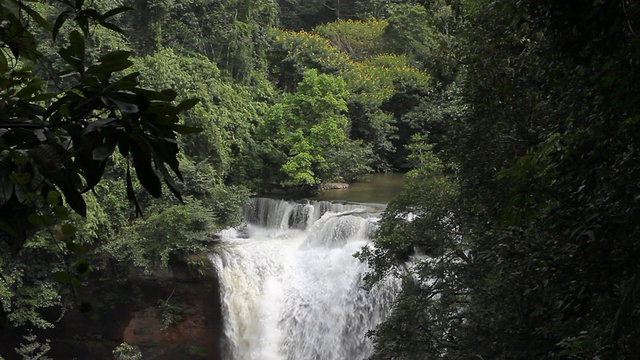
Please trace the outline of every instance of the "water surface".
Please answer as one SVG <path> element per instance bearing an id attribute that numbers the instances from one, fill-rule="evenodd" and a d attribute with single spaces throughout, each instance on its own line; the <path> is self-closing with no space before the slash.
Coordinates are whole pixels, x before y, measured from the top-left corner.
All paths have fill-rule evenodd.
<path id="1" fill-rule="evenodd" d="M 388 173 L 386 174 L 375 174 L 371 176 L 370 181 L 350 184 L 349 188 L 345 189 L 333 189 L 325 191 L 313 199 L 327 201 L 343 201 L 365 203 L 387 204 L 392 200 L 401 192 L 405 185 L 404 174 L 394 173 Z"/>

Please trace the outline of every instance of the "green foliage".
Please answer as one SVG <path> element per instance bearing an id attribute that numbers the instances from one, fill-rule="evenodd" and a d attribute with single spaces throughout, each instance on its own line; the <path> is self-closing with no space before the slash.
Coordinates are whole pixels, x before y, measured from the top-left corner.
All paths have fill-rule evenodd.
<path id="1" fill-rule="evenodd" d="M 347 0 L 279 0 L 280 14 L 281 24 L 287 29 L 297 30 L 302 29 L 308 30 L 318 25 L 335 21 L 345 18 L 353 18 L 356 14 L 359 1 Z"/>
<path id="2" fill-rule="evenodd" d="M 139 180 L 145 189 L 154 196 L 161 196 L 161 181 L 152 167 L 162 172 L 162 179 L 174 190 L 172 177 L 167 170 L 167 165 L 180 178 L 176 157 L 178 149 L 174 141 L 176 132 L 184 132 L 185 128 L 178 124 L 178 113 L 195 105 L 191 100 L 177 105 L 171 104 L 176 95 L 172 91 L 158 92 L 138 87 L 136 72 L 115 78 L 113 74 L 126 70 L 132 65 L 127 51 L 116 51 L 105 54 L 92 64 L 86 57 L 84 35 L 74 30 L 69 34 L 68 45 L 59 49 L 58 54 L 65 64 L 60 74 L 66 79 L 65 88 L 58 93 L 47 93 L 40 78 L 21 65 L 9 68 L 5 52 L 1 54 L 5 66 L 0 67 L 1 98 L 3 103 L 1 156 L 3 193 L 0 203 L 3 228 L 15 254 L 35 228 L 54 223 L 51 215 L 63 201 L 76 212 L 82 215 L 86 215 L 86 204 L 81 193 L 93 189 L 102 178 L 106 162 L 117 147 L 122 155 L 131 157 Z M 14 26 L 24 39 L 18 44 L 12 36 L 0 39 L 11 51 L 16 60 L 35 60 L 40 56 L 31 40 L 34 35 L 22 25 L 20 14 L 25 13 L 46 30 L 53 30 L 53 38 L 70 13 L 63 12 L 52 27 L 39 14 L 22 3 L 14 11 L 5 9 L 9 26 Z M 105 27 L 112 28 L 106 20 L 122 9 L 101 14 L 93 10 L 83 10 L 81 1 L 75 5 L 74 19 L 86 37 L 89 24 L 92 20 Z M 137 204 L 134 194 L 128 191 L 128 198 Z M 56 192 L 63 196 L 57 202 L 54 196 Z M 127 183 L 131 185 L 131 177 L 127 175 Z"/>
<path id="3" fill-rule="evenodd" d="M 461 322 L 460 305 L 467 293 L 463 283 L 458 280 L 470 260 L 466 254 L 467 245 L 461 236 L 456 215 L 458 209 L 459 183 L 454 179 L 443 175 L 449 169 L 432 151 L 433 145 L 428 144 L 426 136 L 415 136 L 411 148 L 413 152 L 412 158 L 415 168 L 407 174 L 407 187 L 386 209 L 381 224 L 374 237 L 375 247 L 364 248 L 357 256 L 368 261 L 373 270 L 364 277 L 369 285 L 390 273 L 405 278 L 402 292 L 399 296 L 390 317 L 372 333 L 376 351 L 370 359 L 386 359 L 390 358 L 407 359 L 421 358 L 426 359 L 442 359 L 454 325 Z"/>
<path id="4" fill-rule="evenodd" d="M 130 345 L 126 343 L 122 343 L 112 351 L 115 360 L 142 360 L 143 358 L 142 354 L 138 346 L 134 345 Z"/>
<path id="5" fill-rule="evenodd" d="M 183 206 L 173 206 L 161 209 L 147 209 L 155 212 L 146 219 L 134 221 L 133 224 L 121 230 L 121 237 L 114 240 L 105 245 L 105 249 L 116 259 L 121 260 L 131 259 L 134 265 L 143 268 L 150 273 L 158 263 L 167 267 L 170 256 L 173 252 L 188 254 L 202 249 L 201 241 L 205 241 L 213 236 L 214 229 L 209 226 L 210 213 L 201 203 L 187 200 Z"/>
<path id="6" fill-rule="evenodd" d="M 457 53 L 455 50 L 460 38 L 455 36 L 459 21 L 459 1 L 437 0 L 423 4 L 403 4 L 393 6 L 391 13 L 387 19 L 388 24 L 382 37 L 385 50 L 399 54 L 405 54 L 440 81 L 447 83 L 453 80 L 458 70 L 459 64 L 456 58 Z"/>
<path id="7" fill-rule="evenodd" d="M 341 113 L 347 110 L 345 84 L 341 78 L 328 75 L 318 75 L 317 70 L 309 70 L 304 75 L 304 80 L 299 84 L 297 93 L 285 95 L 281 102 L 272 106 L 265 116 L 259 131 L 264 140 L 286 155 L 286 161 L 280 166 L 286 178 L 283 182 L 303 186 L 315 186 L 325 181 L 338 179 L 347 175 L 347 163 L 337 161 L 343 151 L 355 151 L 354 156 L 363 150 L 356 144 L 351 142 L 346 134 L 349 124 L 348 118 Z"/>
<path id="8" fill-rule="evenodd" d="M 50 349 L 49 340 L 44 343 L 40 343 L 37 339 L 36 335 L 30 334 L 23 337 L 28 343 L 23 345 L 21 342 L 20 347 L 15 349 L 16 353 L 24 360 L 50 360 L 52 359 L 46 356 Z"/>
<path id="9" fill-rule="evenodd" d="M 215 233 L 225 227 L 238 225 L 240 221 L 240 206 L 248 200 L 248 194 L 244 189 L 226 187 L 216 181 L 213 168 L 203 164 L 186 164 L 184 168 L 186 181 L 183 204 L 162 202 L 153 202 L 146 206 L 147 217 L 134 219 L 121 228 L 114 229 L 115 233 L 106 242 L 101 245 L 101 249 L 118 261 L 131 261 L 133 265 L 142 268 L 147 272 L 151 272 L 158 266 L 167 267 L 170 259 L 175 258 L 187 261 L 190 256 L 208 250 L 214 242 Z"/>
<path id="10" fill-rule="evenodd" d="M 158 1 L 150 3 L 141 0 L 133 1 L 133 7 L 137 10 L 126 20 L 132 29 L 132 40 L 142 56 L 150 55 L 160 49 L 169 48 L 182 55 L 202 54 L 215 63 L 228 75 L 235 80 L 245 83 L 251 83 L 256 75 L 264 70 L 264 54 L 269 28 L 275 24 L 277 13 L 277 4 L 272 1 L 261 0 L 255 1 L 215 0 L 191 0 L 176 4 L 170 1 Z"/>
<path id="11" fill-rule="evenodd" d="M 83 256 L 98 236 L 101 226 L 107 224 L 112 227 L 125 224 L 131 211 L 123 210 L 117 222 L 109 223 L 103 213 L 89 211 L 99 209 L 95 199 L 85 192 L 99 190 L 106 176 L 105 170 L 116 153 L 124 159 L 117 183 L 119 199 L 111 199 L 114 211 L 126 207 L 126 198 L 133 202 L 137 213 L 141 212 L 139 200 L 149 195 L 160 197 L 163 185 L 180 199 L 174 177 L 179 178 L 177 134 L 196 130 L 179 124 L 179 115 L 197 103 L 190 98 L 175 104 L 176 93 L 170 90 L 156 91 L 138 85 L 138 73 L 129 71 L 132 64 L 129 51 L 115 50 L 98 55 L 87 36 L 101 34 L 96 29 L 122 30 L 111 21 L 128 9 L 124 7 L 109 9 L 93 3 L 58 1 L 46 3 L 5 2 L 0 8 L 7 31 L 0 31 L 0 105 L 2 109 L 0 119 L 0 226 L 2 230 L 2 248 L 0 254 L 0 325 L 30 325 L 39 328 L 53 328 L 53 321 L 42 318 L 39 312 L 47 308 L 65 309 L 76 305 L 81 312 L 90 312 L 92 303 L 81 294 L 82 285 L 93 268 Z M 51 75 L 57 73 L 53 86 L 47 89 Z M 43 36 L 62 42 L 60 46 L 45 40 Z M 48 61 L 53 67 L 43 74 L 41 66 L 48 67 Z M 111 50 L 118 45 L 101 45 Z M 37 44 L 43 44 L 43 52 L 38 51 Z M 38 71 L 31 69 L 30 64 L 38 65 Z M 139 181 L 134 183 L 132 173 Z M 87 219 L 78 221 L 80 215 Z"/>
<path id="12" fill-rule="evenodd" d="M 361 61 L 368 57 L 384 52 L 382 45 L 381 38 L 387 23 L 386 21 L 381 21 L 374 19 L 367 21 L 340 20 L 315 27 L 312 31 L 326 38 L 340 51 L 348 55 L 352 60 Z"/>
<path id="13" fill-rule="evenodd" d="M 352 121 L 351 136 L 362 140 L 371 146 L 377 156 L 378 170 L 386 170 L 391 164 L 396 168 L 406 167 L 406 160 L 407 154 L 403 148 L 413 133 L 428 130 L 423 124 L 408 121 L 405 115 L 414 111 L 422 104 L 422 98 L 430 93 L 432 87 L 429 74 L 410 66 L 406 56 L 390 55 L 380 55 L 361 62 L 354 62 L 343 74 L 351 95 L 349 99 L 349 115 Z"/>
<path id="14" fill-rule="evenodd" d="M 225 81 L 221 76 L 217 66 L 205 57 L 196 55 L 186 56 L 176 54 L 172 49 L 162 49 L 156 53 L 145 57 L 136 61 L 136 68 L 140 71 L 143 82 L 160 87 L 169 87 L 177 89 L 179 98 L 188 98 L 195 97 L 203 100 L 184 115 L 185 124 L 203 129 L 201 133 L 181 137 L 184 152 L 198 161 L 205 161 L 214 166 L 217 171 L 217 177 L 222 179 L 231 176 L 238 178 L 236 162 L 257 157 L 253 138 L 254 126 L 267 107 L 265 100 L 271 97 L 270 89 L 249 88 Z"/>
<path id="15" fill-rule="evenodd" d="M 209 356 L 209 352 L 207 348 L 206 347 L 198 346 L 192 346 L 190 347 L 189 348 L 189 354 L 196 357 L 201 357 L 205 358 Z"/>
<path id="16" fill-rule="evenodd" d="M 376 270 L 370 279 L 396 269 L 405 270 L 411 275 L 392 315 L 375 333 L 376 351 L 372 359 L 465 359 L 634 358 L 638 348 L 638 297 L 640 285 L 637 269 L 638 199 L 628 192 L 638 175 L 638 73 L 637 26 L 639 6 L 627 1 L 614 4 L 599 1 L 562 4 L 551 1 L 466 1 L 465 21 L 452 27 L 459 35 L 457 56 L 465 63 L 453 79 L 433 104 L 418 107 L 441 119 L 452 119 L 437 137 L 437 157 L 455 166 L 443 170 L 444 176 L 418 183 L 421 190 L 390 205 L 375 242 L 378 247 L 362 252 Z M 412 265 L 402 266 L 415 246 L 428 257 L 414 259 Z M 418 140 L 412 147 L 432 156 L 426 139 Z M 454 189 L 441 183 L 449 174 L 455 175 Z M 418 39 L 405 27 L 405 39 Z M 417 169 L 433 171 L 420 160 Z M 411 222 L 405 220 L 408 214 L 419 214 Z M 453 97 L 452 106 L 441 101 Z M 388 23 L 402 29 L 391 18 Z M 408 15 L 421 13 L 414 8 Z M 427 164 L 438 164 L 427 157 Z"/>
<path id="17" fill-rule="evenodd" d="M 304 73 L 310 69 L 316 69 L 321 73 L 336 74 L 347 66 L 349 57 L 331 44 L 329 40 L 318 35 L 303 31 L 298 32 L 286 31 L 274 29 L 272 33 L 272 39 L 270 49 L 267 55 L 269 60 L 269 78 L 280 88 L 290 92 L 294 91 L 297 84 L 302 81 Z"/>
<path id="18" fill-rule="evenodd" d="M 180 322 L 184 315 L 185 311 L 183 307 L 175 300 L 177 299 L 172 300 L 174 293 L 173 291 L 166 300 L 159 300 L 158 305 L 158 311 L 159 311 L 163 326 L 163 329 L 165 329 Z"/>
<path id="19" fill-rule="evenodd" d="M 18 258 L 10 258 L 6 252 L 3 254 L 0 265 L 4 280 L 0 284 L 0 299 L 3 308 L 6 313 L 5 324 L 12 324 L 16 326 L 26 325 L 42 329 L 51 328 L 55 325 L 50 321 L 42 318 L 38 311 L 42 309 L 61 305 L 61 297 L 58 291 L 59 287 L 52 279 L 52 271 L 45 266 L 47 261 L 55 261 L 56 259 L 42 251 L 35 250 L 29 251 L 23 250 Z M 35 255 L 41 257 L 40 259 L 32 257 Z M 40 273 L 31 273 L 37 270 Z"/>
<path id="20" fill-rule="evenodd" d="M 375 271 L 367 276 L 372 279 L 378 279 L 395 266 L 394 262 L 405 263 L 417 248 L 420 253 L 432 257 L 437 257 L 448 251 L 463 249 L 458 233 L 456 220 L 454 217 L 458 192 L 458 184 L 455 180 L 444 175 L 449 169 L 432 151 L 433 145 L 427 144 L 427 136 L 414 136 L 411 148 L 414 169 L 406 174 L 407 185 L 404 191 L 388 205 L 381 224 L 375 236 L 375 249 L 365 250 L 369 261 L 374 264 Z"/>

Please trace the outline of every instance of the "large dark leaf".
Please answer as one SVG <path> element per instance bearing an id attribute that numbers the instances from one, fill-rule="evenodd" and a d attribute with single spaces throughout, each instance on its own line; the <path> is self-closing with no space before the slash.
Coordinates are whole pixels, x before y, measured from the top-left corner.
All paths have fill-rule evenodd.
<path id="1" fill-rule="evenodd" d="M 192 108 L 200 102 L 200 100 L 196 98 L 191 98 L 183 101 L 175 107 L 179 111 L 184 111 L 188 110 Z"/>
<path id="2" fill-rule="evenodd" d="M 107 86 L 103 91 L 104 93 L 108 93 L 125 90 L 133 92 L 137 94 L 135 91 L 137 84 L 137 78 L 139 75 L 139 73 L 135 72 L 122 77 L 115 82 Z M 91 67 L 88 71 L 91 71 Z"/>
<path id="3" fill-rule="evenodd" d="M 112 155 L 116 148 L 117 142 L 116 138 L 110 138 L 106 139 L 104 144 L 93 149 L 93 160 L 104 161 Z"/>
<path id="4" fill-rule="evenodd" d="M 7 71 L 9 69 L 9 65 L 7 60 L 3 52 L 0 52 L 0 73 Z"/>
<path id="5" fill-rule="evenodd" d="M 177 133 L 185 135 L 188 134 L 199 133 L 203 131 L 203 129 L 201 128 L 188 126 L 184 125 L 174 124 L 171 127 L 173 131 L 177 132 Z"/>
<path id="6" fill-rule="evenodd" d="M 109 102 L 113 104 L 123 113 L 136 113 L 140 110 L 137 104 L 125 101 L 111 97 L 106 98 L 106 99 L 108 103 Z"/>
<path id="7" fill-rule="evenodd" d="M 82 66 L 81 68 L 77 69 L 80 72 L 84 72 L 85 52 L 85 44 L 84 37 L 77 31 L 72 31 L 69 37 L 70 44 L 69 45 L 69 49 L 75 58 L 79 61 Z"/>
<path id="8" fill-rule="evenodd" d="M 104 22 L 100 22 L 100 26 L 101 25 L 104 27 L 117 32 L 123 34 L 125 33 L 123 29 L 112 23 Z"/>
<path id="9" fill-rule="evenodd" d="M 95 131 L 99 131 L 104 127 L 110 124 L 114 123 L 118 123 L 120 122 L 118 118 L 112 117 L 108 117 L 110 118 L 103 118 L 92 122 L 83 129 L 83 135 L 85 136 Z"/>
<path id="10" fill-rule="evenodd" d="M 124 12 L 133 10 L 133 8 L 125 6 L 124 7 L 120 7 L 112 9 L 108 11 L 102 15 L 101 19 L 104 20 L 108 18 Z"/>
<path id="11" fill-rule="evenodd" d="M 86 204 L 82 196 L 78 190 L 71 184 L 67 183 L 60 187 L 64 195 L 65 200 L 70 207 L 77 213 L 83 216 L 86 216 Z"/>
<path id="12" fill-rule="evenodd" d="M 153 90 L 141 88 L 136 88 L 131 90 L 131 91 L 135 93 L 143 96 L 151 101 L 158 100 L 165 102 L 169 102 L 174 100 L 178 94 L 172 90 L 164 90 L 160 92 Z"/>
<path id="13" fill-rule="evenodd" d="M 137 177 L 143 187 L 153 196 L 157 198 L 162 195 L 162 188 L 161 183 L 151 164 L 151 156 L 150 152 L 153 151 L 143 142 L 138 141 L 130 143 L 131 156 L 132 155 Z"/>
<path id="14" fill-rule="evenodd" d="M 21 4 L 21 9 L 25 11 L 35 22 L 43 28 L 48 31 L 52 31 L 52 27 L 39 13 L 25 5 L 26 4 Z"/>
<path id="15" fill-rule="evenodd" d="M 133 187 L 131 175 L 129 166 L 127 167 L 126 180 L 126 188 L 127 196 L 128 200 L 134 204 L 136 215 L 142 215 L 142 212 L 139 204 Z"/>
<path id="16" fill-rule="evenodd" d="M 4 205 L 10 199 L 13 194 L 14 189 L 14 185 L 11 181 L 9 177 L 12 172 L 7 168 L 3 168 L 0 172 L 0 206 Z"/>
<path id="17" fill-rule="evenodd" d="M 4 308 L 4 306 L 0 301 L 0 328 L 5 328 L 7 324 L 7 314 Z"/>
<path id="18" fill-rule="evenodd" d="M 70 10 L 66 10 L 68 11 L 61 12 L 58 16 L 56 20 L 52 29 L 52 38 L 55 42 L 55 40 L 60 29 L 64 23 L 68 18 L 70 13 L 73 12 Z"/>
<path id="19" fill-rule="evenodd" d="M 155 160 L 156 164 L 156 168 L 160 170 L 164 180 L 169 189 L 180 202 L 183 203 L 183 199 L 173 178 L 169 173 L 163 163 L 156 156 Z M 178 175 L 180 178 L 182 176 Z"/>
<path id="20" fill-rule="evenodd" d="M 91 66 L 87 71 L 89 73 L 99 75 L 97 74 L 110 73 L 123 70 L 129 68 L 133 63 L 129 58 L 131 52 L 127 51 L 119 50 L 110 52 L 99 58 L 97 63 Z M 127 81 L 131 80 L 131 78 L 124 77 L 122 81 Z M 133 75 L 127 75 L 131 77 Z M 133 76 L 134 79 L 137 76 Z"/>

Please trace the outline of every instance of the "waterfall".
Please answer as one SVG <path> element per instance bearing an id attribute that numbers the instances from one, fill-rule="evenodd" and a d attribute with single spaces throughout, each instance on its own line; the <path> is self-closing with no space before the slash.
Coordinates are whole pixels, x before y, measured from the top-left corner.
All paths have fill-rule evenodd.
<path id="1" fill-rule="evenodd" d="M 401 283 L 394 279 L 387 279 L 370 290 L 363 289 L 361 279 L 368 266 L 353 257 L 354 253 L 369 242 L 368 236 L 375 230 L 380 209 L 375 207 L 324 202 L 299 203 L 258 197 L 243 212 L 248 223 L 245 229 L 227 229 L 220 233 L 221 241 L 218 249 L 210 258 L 217 271 L 220 282 L 224 321 L 223 360 L 361 360 L 370 355 L 372 346 L 366 334 L 388 315 Z"/>

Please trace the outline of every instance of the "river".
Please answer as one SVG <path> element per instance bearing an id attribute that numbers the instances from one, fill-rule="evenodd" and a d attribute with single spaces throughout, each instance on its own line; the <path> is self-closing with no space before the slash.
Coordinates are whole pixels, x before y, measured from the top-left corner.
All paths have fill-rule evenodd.
<path id="1" fill-rule="evenodd" d="M 394 173 L 388 173 L 384 174 L 377 174 L 371 175 L 369 181 L 365 182 L 354 183 L 345 189 L 335 189 L 327 190 L 313 199 L 328 201 L 343 201 L 365 203 L 387 204 L 401 192 L 405 185 L 404 174 Z"/>

